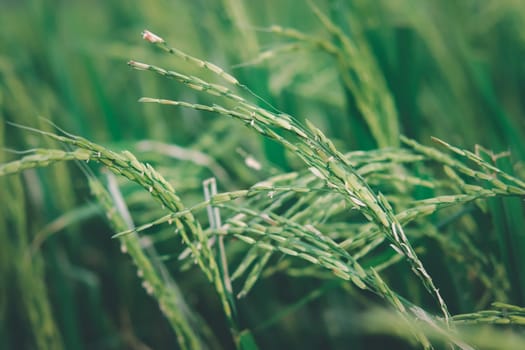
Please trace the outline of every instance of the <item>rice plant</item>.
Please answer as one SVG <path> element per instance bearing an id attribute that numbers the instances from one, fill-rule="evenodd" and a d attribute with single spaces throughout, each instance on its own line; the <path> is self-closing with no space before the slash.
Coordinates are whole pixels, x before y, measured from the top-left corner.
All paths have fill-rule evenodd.
<path id="1" fill-rule="evenodd" d="M 57 75 L 55 87 L 41 84 L 37 101 L 17 63 L 0 55 L 4 92 L 0 97 L 2 111 L 0 169 L 2 209 L 2 273 L 9 286 L 1 291 L 2 346 L 9 348 L 179 348 L 183 349 L 332 348 L 396 348 L 523 349 L 525 275 L 522 266 L 525 184 L 523 162 L 523 108 L 513 88 L 502 79 L 500 95 L 490 74 L 506 68 L 491 50 L 498 44 L 475 45 L 487 33 L 475 25 L 488 23 L 509 41 L 508 52 L 521 52 L 525 46 L 515 23 L 525 17 L 522 5 L 509 1 L 482 4 L 402 1 L 398 4 L 330 1 L 300 4 L 253 4 L 228 0 L 204 3 L 175 3 L 182 22 L 171 33 L 166 5 L 138 5 L 142 21 L 130 15 L 127 44 L 108 37 L 94 46 L 81 43 L 72 50 L 87 56 L 80 75 L 88 78 L 85 94 L 66 93 L 80 70 L 60 66 L 61 58 L 49 57 Z M 282 23 L 279 8 L 305 16 L 304 23 Z M 212 49 L 201 54 L 195 38 L 213 33 Z M 92 63 L 91 51 L 120 62 L 117 67 Z M 111 87 L 101 87 L 108 75 L 128 74 L 132 82 L 107 80 Z M 121 6 L 101 3 L 95 8 L 121 14 Z M 479 49 L 494 66 L 484 66 L 472 50 Z M 134 28 L 146 20 L 164 31 Z M 183 41 L 184 23 L 192 21 L 193 30 Z M 98 111 L 80 101 L 93 98 Z M 45 117 L 27 117 L 33 108 Z M 512 66 L 520 83 L 521 67 Z M 460 14 L 471 15 L 462 27 Z M 66 13 L 80 16 L 80 8 Z M 69 107 L 65 118 L 61 105 Z"/>

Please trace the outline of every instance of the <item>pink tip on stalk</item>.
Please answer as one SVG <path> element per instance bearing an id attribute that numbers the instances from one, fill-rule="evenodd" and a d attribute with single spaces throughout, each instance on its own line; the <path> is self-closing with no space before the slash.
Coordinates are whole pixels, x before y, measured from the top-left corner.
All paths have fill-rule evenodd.
<path id="1" fill-rule="evenodd" d="M 132 60 L 128 62 L 128 65 L 136 69 L 141 70 L 148 70 L 150 66 L 146 64 L 139 62 L 137 62 Z"/>
<path id="2" fill-rule="evenodd" d="M 142 37 L 145 41 L 146 40 L 151 43 L 163 43 L 165 42 L 164 39 L 163 39 L 155 34 L 147 30 L 144 30 L 142 33 Z"/>

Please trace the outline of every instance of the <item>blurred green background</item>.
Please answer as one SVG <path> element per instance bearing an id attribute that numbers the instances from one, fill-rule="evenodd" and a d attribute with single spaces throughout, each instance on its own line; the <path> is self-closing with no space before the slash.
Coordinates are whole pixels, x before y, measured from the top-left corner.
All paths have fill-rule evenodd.
<path id="1" fill-rule="evenodd" d="M 283 149 L 232 121 L 193 111 L 136 102 L 141 95 L 206 103 L 207 99 L 176 83 L 148 73 L 134 71 L 125 64 L 131 59 L 161 66 L 190 68 L 141 41 L 140 32 L 146 28 L 162 36 L 169 44 L 225 68 L 257 94 L 285 113 L 314 121 L 341 150 L 371 149 L 385 145 L 374 138 L 358 106 L 360 96 L 343 84 L 341 72 L 331 57 L 313 49 L 281 50 L 292 40 L 261 29 L 276 25 L 292 28 L 324 39 L 330 36 L 305 2 L 285 0 L 249 1 L 236 0 L 154 1 L 0 1 L 0 144 L 6 149 L 23 150 L 56 144 L 5 123 L 13 122 L 49 131 L 53 128 L 40 117 L 47 118 L 66 130 L 114 149 L 130 149 L 155 163 L 155 156 L 141 151 L 136 142 L 147 139 L 176 144 L 210 154 L 229 176 L 218 183 L 224 189 L 244 188 L 275 172 L 301 168 Z M 525 4 L 522 0 L 362 1 L 327 0 L 316 3 L 355 42 L 359 52 L 355 59 L 366 60 L 374 88 L 393 102 L 398 131 L 427 145 L 432 135 L 469 150 L 478 144 L 497 153 L 510 150 L 510 156 L 500 160 L 498 166 L 523 178 L 525 153 Z M 0 349 L 58 348 L 75 349 L 115 349 L 176 348 L 175 337 L 155 303 L 142 288 L 128 257 L 121 254 L 100 211 L 92 202 L 83 173 L 73 164 L 62 164 L 0 180 Z M 327 285 L 322 296 L 270 326 L 253 332 L 261 348 L 319 348 L 322 344 L 343 349 L 350 340 L 356 348 L 379 346 L 383 338 L 358 336 L 338 309 L 357 310 L 356 303 L 341 291 Z M 522 270 L 524 256 L 510 250 L 523 248 L 523 208 L 521 200 L 491 201 L 493 224 L 484 226 L 493 238 L 484 243 L 500 259 L 512 285 L 501 287 L 504 301 L 525 304 L 525 281 Z M 244 320 L 253 330 L 285 305 L 294 304 L 320 283 L 312 278 L 297 282 L 278 275 L 262 282 L 242 305 Z M 233 346 L 213 290 L 194 290 L 205 283 L 199 271 L 179 272 L 175 260 L 168 262 L 189 300 L 214 329 L 219 343 L 226 348 Z M 165 161 L 167 175 L 190 202 L 201 200 L 201 181 L 212 174 L 205 169 L 185 166 L 174 160 Z M 468 312 L 492 302 L 458 293 L 449 300 L 453 313 Z M 256 174 L 243 166 L 245 153 L 255 155 L 270 171 Z M 17 153 L 0 151 L 0 163 L 20 157 Z M 273 58 L 257 64 L 261 51 L 276 50 Z M 386 145 L 397 146 L 395 136 Z"/>

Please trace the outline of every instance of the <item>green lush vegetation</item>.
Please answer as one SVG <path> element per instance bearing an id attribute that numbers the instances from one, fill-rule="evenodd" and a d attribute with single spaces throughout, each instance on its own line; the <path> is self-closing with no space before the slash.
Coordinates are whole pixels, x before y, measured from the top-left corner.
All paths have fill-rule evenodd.
<path id="1" fill-rule="evenodd" d="M 120 1 L 7 1 L 0 5 L 0 270 L 0 349 L 275 349 L 376 349 L 389 348 L 524 349 L 525 316 L 525 165 L 525 5 L 520 0 L 445 1 L 244 1 L 240 0 L 127 2 Z"/>

